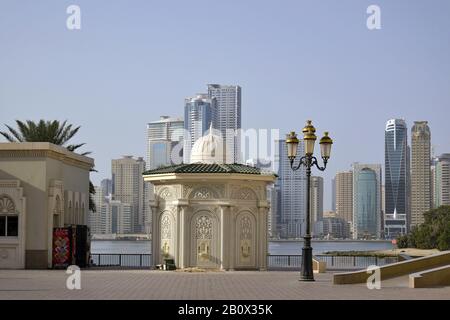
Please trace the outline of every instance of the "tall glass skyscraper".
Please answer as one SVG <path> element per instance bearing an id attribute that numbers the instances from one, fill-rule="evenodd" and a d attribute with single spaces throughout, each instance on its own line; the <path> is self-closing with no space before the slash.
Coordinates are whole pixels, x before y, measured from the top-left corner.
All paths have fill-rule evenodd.
<path id="1" fill-rule="evenodd" d="M 208 84 L 208 95 L 210 99 L 215 98 L 217 101 L 217 122 L 215 128 L 221 131 L 225 143 L 224 144 L 226 148 L 226 163 L 241 163 L 241 139 L 239 130 L 241 129 L 241 86 L 230 85 Z"/>
<path id="2" fill-rule="evenodd" d="M 401 234 L 405 234 L 408 228 L 409 214 L 409 148 L 407 142 L 407 126 L 405 121 L 401 119 L 392 119 L 387 121 L 385 131 L 385 220 L 385 238 L 393 238 Z"/>
<path id="3" fill-rule="evenodd" d="M 278 192 L 277 193 L 276 231 L 276 235 L 281 238 L 299 238 L 304 235 L 306 228 L 306 171 L 304 165 L 299 171 L 293 171 L 290 167 L 285 140 L 276 140 L 275 158 L 274 165 L 274 171 L 279 175 L 275 183 L 275 188 Z M 304 144 L 301 139 L 297 153 L 297 159 L 304 155 Z"/>
<path id="4" fill-rule="evenodd" d="M 375 171 L 367 167 L 354 174 L 356 185 L 355 203 L 356 207 L 354 209 L 354 238 L 359 239 L 363 238 L 365 239 L 378 238 L 379 236 L 378 222 L 380 214 L 379 182 Z"/>
<path id="5" fill-rule="evenodd" d="M 211 125 L 216 128 L 216 98 L 210 98 L 205 94 L 200 94 L 194 97 L 185 98 L 184 128 L 185 130 L 183 157 L 183 163 L 190 163 L 191 149 L 196 141 L 204 135 Z"/>

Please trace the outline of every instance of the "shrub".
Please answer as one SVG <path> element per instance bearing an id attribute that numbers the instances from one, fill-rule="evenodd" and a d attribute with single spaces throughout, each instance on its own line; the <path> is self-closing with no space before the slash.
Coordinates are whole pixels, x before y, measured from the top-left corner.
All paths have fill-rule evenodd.
<path id="1" fill-rule="evenodd" d="M 407 248 L 408 246 L 408 237 L 407 235 L 403 235 L 397 238 L 397 247 L 400 248 Z"/>

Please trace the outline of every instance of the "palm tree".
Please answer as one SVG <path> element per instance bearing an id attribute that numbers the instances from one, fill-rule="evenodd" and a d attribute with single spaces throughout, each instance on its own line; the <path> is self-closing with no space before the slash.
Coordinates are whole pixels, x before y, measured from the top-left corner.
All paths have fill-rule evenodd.
<path id="1" fill-rule="evenodd" d="M 5 124 L 9 131 L 9 132 L 0 131 L 0 133 L 4 138 L 10 142 L 47 142 L 64 147 L 72 152 L 85 145 L 85 143 L 67 145 L 68 141 L 73 138 L 80 128 L 80 126 L 73 128 L 72 124 L 67 124 L 67 120 L 61 123 L 58 120 L 48 121 L 41 120 L 37 123 L 30 120 L 23 122 L 19 120 L 16 120 L 17 130 Z M 96 207 L 92 197 L 95 193 L 95 189 L 91 181 L 89 183 L 89 209 L 94 212 L 96 212 Z M 80 155 L 87 155 L 92 152 L 84 152 Z M 93 168 L 89 171 L 95 171 Z"/>

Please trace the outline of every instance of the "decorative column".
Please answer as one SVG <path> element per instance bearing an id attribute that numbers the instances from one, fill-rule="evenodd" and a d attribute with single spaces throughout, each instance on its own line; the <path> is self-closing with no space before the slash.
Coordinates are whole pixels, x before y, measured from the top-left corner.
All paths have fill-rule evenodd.
<path id="1" fill-rule="evenodd" d="M 153 270 L 156 265 L 161 263 L 161 261 L 159 261 L 160 253 L 160 228 L 159 223 L 160 225 L 159 216 L 159 206 L 158 202 L 150 200 L 149 203 L 151 209 L 152 221 L 152 232 L 151 236 L 152 246 L 152 265 L 151 267 Z"/>
<path id="2" fill-rule="evenodd" d="M 267 271 L 267 264 L 268 244 L 268 240 L 267 233 L 268 235 L 267 224 L 267 217 L 268 213 L 269 205 L 267 201 L 259 201 L 258 208 L 259 212 L 258 227 L 259 225 L 258 234 L 258 243 L 260 244 L 258 252 L 259 266 L 259 271 Z"/>
<path id="3" fill-rule="evenodd" d="M 234 211 L 235 206 L 230 206 L 228 210 L 227 219 L 228 217 L 228 224 L 229 228 L 228 231 L 229 239 L 227 249 L 229 257 L 229 262 L 228 269 L 229 271 L 233 271 L 235 270 L 236 260 L 236 240 L 237 242 L 236 236 L 237 238 L 235 223 L 236 223 L 235 218 L 236 213 Z"/>
<path id="4" fill-rule="evenodd" d="M 188 262 L 189 254 L 189 249 L 187 246 L 189 242 L 186 238 L 188 232 L 188 228 L 186 218 L 186 212 L 188 205 L 188 201 L 184 202 L 178 201 L 177 206 L 177 237 L 176 242 L 177 240 L 176 261 L 177 267 L 182 269 L 189 266 L 189 260 Z"/>
<path id="5" fill-rule="evenodd" d="M 230 259 L 232 255 L 233 257 L 234 252 L 231 247 L 230 234 L 232 228 L 230 226 L 230 209 L 231 205 L 229 203 L 219 204 L 220 212 L 220 228 L 221 226 L 220 235 L 220 268 L 222 270 L 229 270 L 230 266 Z"/>

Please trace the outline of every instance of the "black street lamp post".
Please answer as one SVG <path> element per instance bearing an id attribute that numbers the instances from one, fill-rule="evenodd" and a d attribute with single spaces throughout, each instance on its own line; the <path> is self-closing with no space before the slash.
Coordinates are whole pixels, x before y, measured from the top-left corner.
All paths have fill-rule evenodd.
<path id="1" fill-rule="evenodd" d="M 298 165 L 294 165 L 294 161 L 296 157 L 299 141 L 297 135 L 294 131 L 287 135 L 286 140 L 288 155 L 290 162 L 291 169 L 295 171 L 299 170 L 302 165 L 306 167 L 307 183 L 306 187 L 307 189 L 306 225 L 306 233 L 304 237 L 304 246 L 302 249 L 302 260 L 300 281 L 314 281 L 313 268 L 313 258 L 312 254 L 310 225 L 311 215 L 310 210 L 311 206 L 310 201 L 310 187 L 311 169 L 314 165 L 321 171 L 325 170 L 331 151 L 332 140 L 326 131 L 320 141 L 321 151 L 321 156 L 323 160 L 323 168 L 318 163 L 317 158 L 313 156 L 314 150 L 314 145 L 317 138 L 315 134 L 315 129 L 310 120 L 308 120 L 306 125 L 302 131 L 304 135 L 303 139 L 305 146 L 305 155 L 301 157 Z"/>

